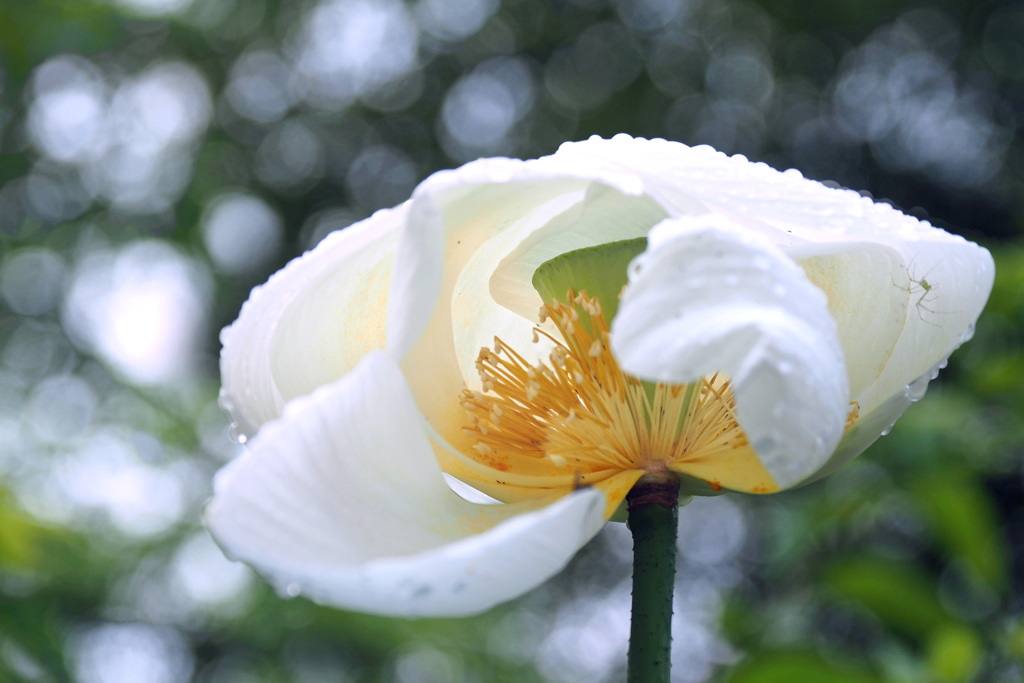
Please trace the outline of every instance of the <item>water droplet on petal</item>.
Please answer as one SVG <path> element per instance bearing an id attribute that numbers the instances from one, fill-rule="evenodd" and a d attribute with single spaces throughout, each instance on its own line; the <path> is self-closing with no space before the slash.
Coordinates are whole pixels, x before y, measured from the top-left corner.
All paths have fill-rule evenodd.
<path id="1" fill-rule="evenodd" d="M 232 421 L 229 427 L 229 438 L 233 441 L 241 445 L 245 444 L 247 440 L 247 436 L 242 432 L 238 424 Z"/>
<path id="2" fill-rule="evenodd" d="M 926 392 L 929 381 L 935 376 L 931 373 L 918 378 L 906 386 L 905 391 L 905 396 L 912 402 L 916 402 L 922 399 Z"/>
<path id="3" fill-rule="evenodd" d="M 285 586 L 282 597 L 293 598 L 298 597 L 301 591 L 300 586 L 296 583 L 290 583 Z"/>
<path id="4" fill-rule="evenodd" d="M 219 390 L 218 399 L 218 405 L 232 417 L 235 413 L 235 405 L 233 400 L 224 387 Z M 244 444 L 246 440 L 246 435 L 242 433 L 240 427 L 236 421 L 232 420 L 229 429 L 229 437 L 237 443 Z"/>

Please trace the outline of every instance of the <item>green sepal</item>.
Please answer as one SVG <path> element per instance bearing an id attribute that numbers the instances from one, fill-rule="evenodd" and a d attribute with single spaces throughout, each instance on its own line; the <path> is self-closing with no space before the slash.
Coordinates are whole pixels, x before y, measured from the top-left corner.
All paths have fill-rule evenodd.
<path id="1" fill-rule="evenodd" d="M 606 321 L 611 322 L 616 314 L 621 292 L 627 282 L 627 269 L 630 262 L 647 248 L 647 237 L 607 243 L 563 253 L 541 264 L 534 273 L 532 283 L 546 304 L 565 301 L 567 291 L 571 289 L 577 293 L 584 291 L 591 297 L 599 300 Z M 580 316 L 585 326 L 589 320 L 589 316 Z"/>

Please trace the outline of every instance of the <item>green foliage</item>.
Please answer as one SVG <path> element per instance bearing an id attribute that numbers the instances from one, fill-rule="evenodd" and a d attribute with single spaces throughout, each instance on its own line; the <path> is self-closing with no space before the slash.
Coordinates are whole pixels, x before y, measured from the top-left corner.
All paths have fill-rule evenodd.
<path id="1" fill-rule="evenodd" d="M 724 683 L 791 683 L 795 681 L 827 681 L 831 683 L 879 683 L 882 679 L 868 671 L 848 666 L 841 666 L 812 653 L 802 653 L 785 652 L 781 653 L 765 653 L 746 660 L 724 679 Z"/>
<path id="2" fill-rule="evenodd" d="M 823 582 L 840 597 L 859 604 L 873 613 L 887 626 L 907 637 L 916 639 L 926 638 L 932 630 L 950 625 L 953 621 L 940 604 L 935 582 L 918 568 L 901 566 L 881 559 L 858 557 L 838 562 L 827 570 Z"/>
<path id="3" fill-rule="evenodd" d="M 16 0 L 2 0 L 0 4 L 0 60 L 19 81 L 27 76 L 29 69 L 51 54 L 63 51 L 94 53 L 124 40 L 123 25 L 116 13 L 103 3 L 78 0 L 35 0 L 31 2 L 20 2 Z"/>
<path id="4" fill-rule="evenodd" d="M 914 486 L 915 494 L 933 528 L 938 543 L 949 556 L 950 560 L 961 559 L 971 572 L 973 579 L 985 583 L 989 589 L 1000 592 L 1006 589 L 1008 566 L 1004 540 L 993 505 L 988 493 L 978 480 L 975 472 L 965 468 L 958 471 L 948 470 L 924 476 Z"/>
<path id="5" fill-rule="evenodd" d="M 955 682 L 970 681 L 981 664 L 985 653 L 983 642 L 975 631 L 963 626 L 954 626 L 937 630 L 932 636 L 928 645 L 928 657 L 929 667 L 938 680 Z"/>

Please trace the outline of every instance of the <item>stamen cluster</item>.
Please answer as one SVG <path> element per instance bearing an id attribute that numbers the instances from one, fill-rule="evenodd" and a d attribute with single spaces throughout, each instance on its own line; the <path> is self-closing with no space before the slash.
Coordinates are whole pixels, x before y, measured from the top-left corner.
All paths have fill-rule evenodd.
<path id="1" fill-rule="evenodd" d="M 623 373 L 609 347 L 610 329 L 597 299 L 569 290 L 565 303 L 555 302 L 540 309 L 540 324 L 553 323 L 561 339 L 539 326 L 534 331 L 534 343 L 544 337 L 554 344 L 545 362 L 532 363 L 496 337 L 493 349 L 482 348 L 475 364 L 481 383 L 480 391 L 464 390 L 460 401 L 470 420 L 464 431 L 473 438 L 474 458 L 492 465 L 530 456 L 574 473 L 582 483 L 622 470 L 662 470 L 668 465 L 714 457 L 722 451 L 745 447 L 748 442 L 735 417 L 735 401 L 727 379 L 717 374 L 689 384 L 650 384 Z"/>

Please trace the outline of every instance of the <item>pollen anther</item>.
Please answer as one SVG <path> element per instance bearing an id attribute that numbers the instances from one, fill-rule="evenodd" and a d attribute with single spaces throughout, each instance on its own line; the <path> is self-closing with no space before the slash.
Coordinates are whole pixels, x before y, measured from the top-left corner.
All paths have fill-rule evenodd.
<path id="1" fill-rule="evenodd" d="M 539 327 L 534 329 L 534 341 L 543 335 L 554 344 L 548 356 L 549 365 L 533 363 L 496 337 L 493 350 L 481 349 L 477 364 L 482 392 L 464 391 L 461 403 L 470 416 L 465 433 L 475 439 L 470 456 L 478 454 L 483 464 L 520 462 L 522 458 L 534 458 L 559 472 L 596 482 L 602 475 L 630 469 L 655 469 L 691 461 L 704 461 L 749 445 L 735 417 L 735 401 L 728 379 L 717 374 L 687 385 L 649 384 L 623 373 L 607 342 L 610 331 L 598 301 L 583 292 L 568 292 L 566 303 L 558 302 L 542 307 L 539 317 L 542 324 L 550 319 L 561 334 L 561 341 Z"/>

